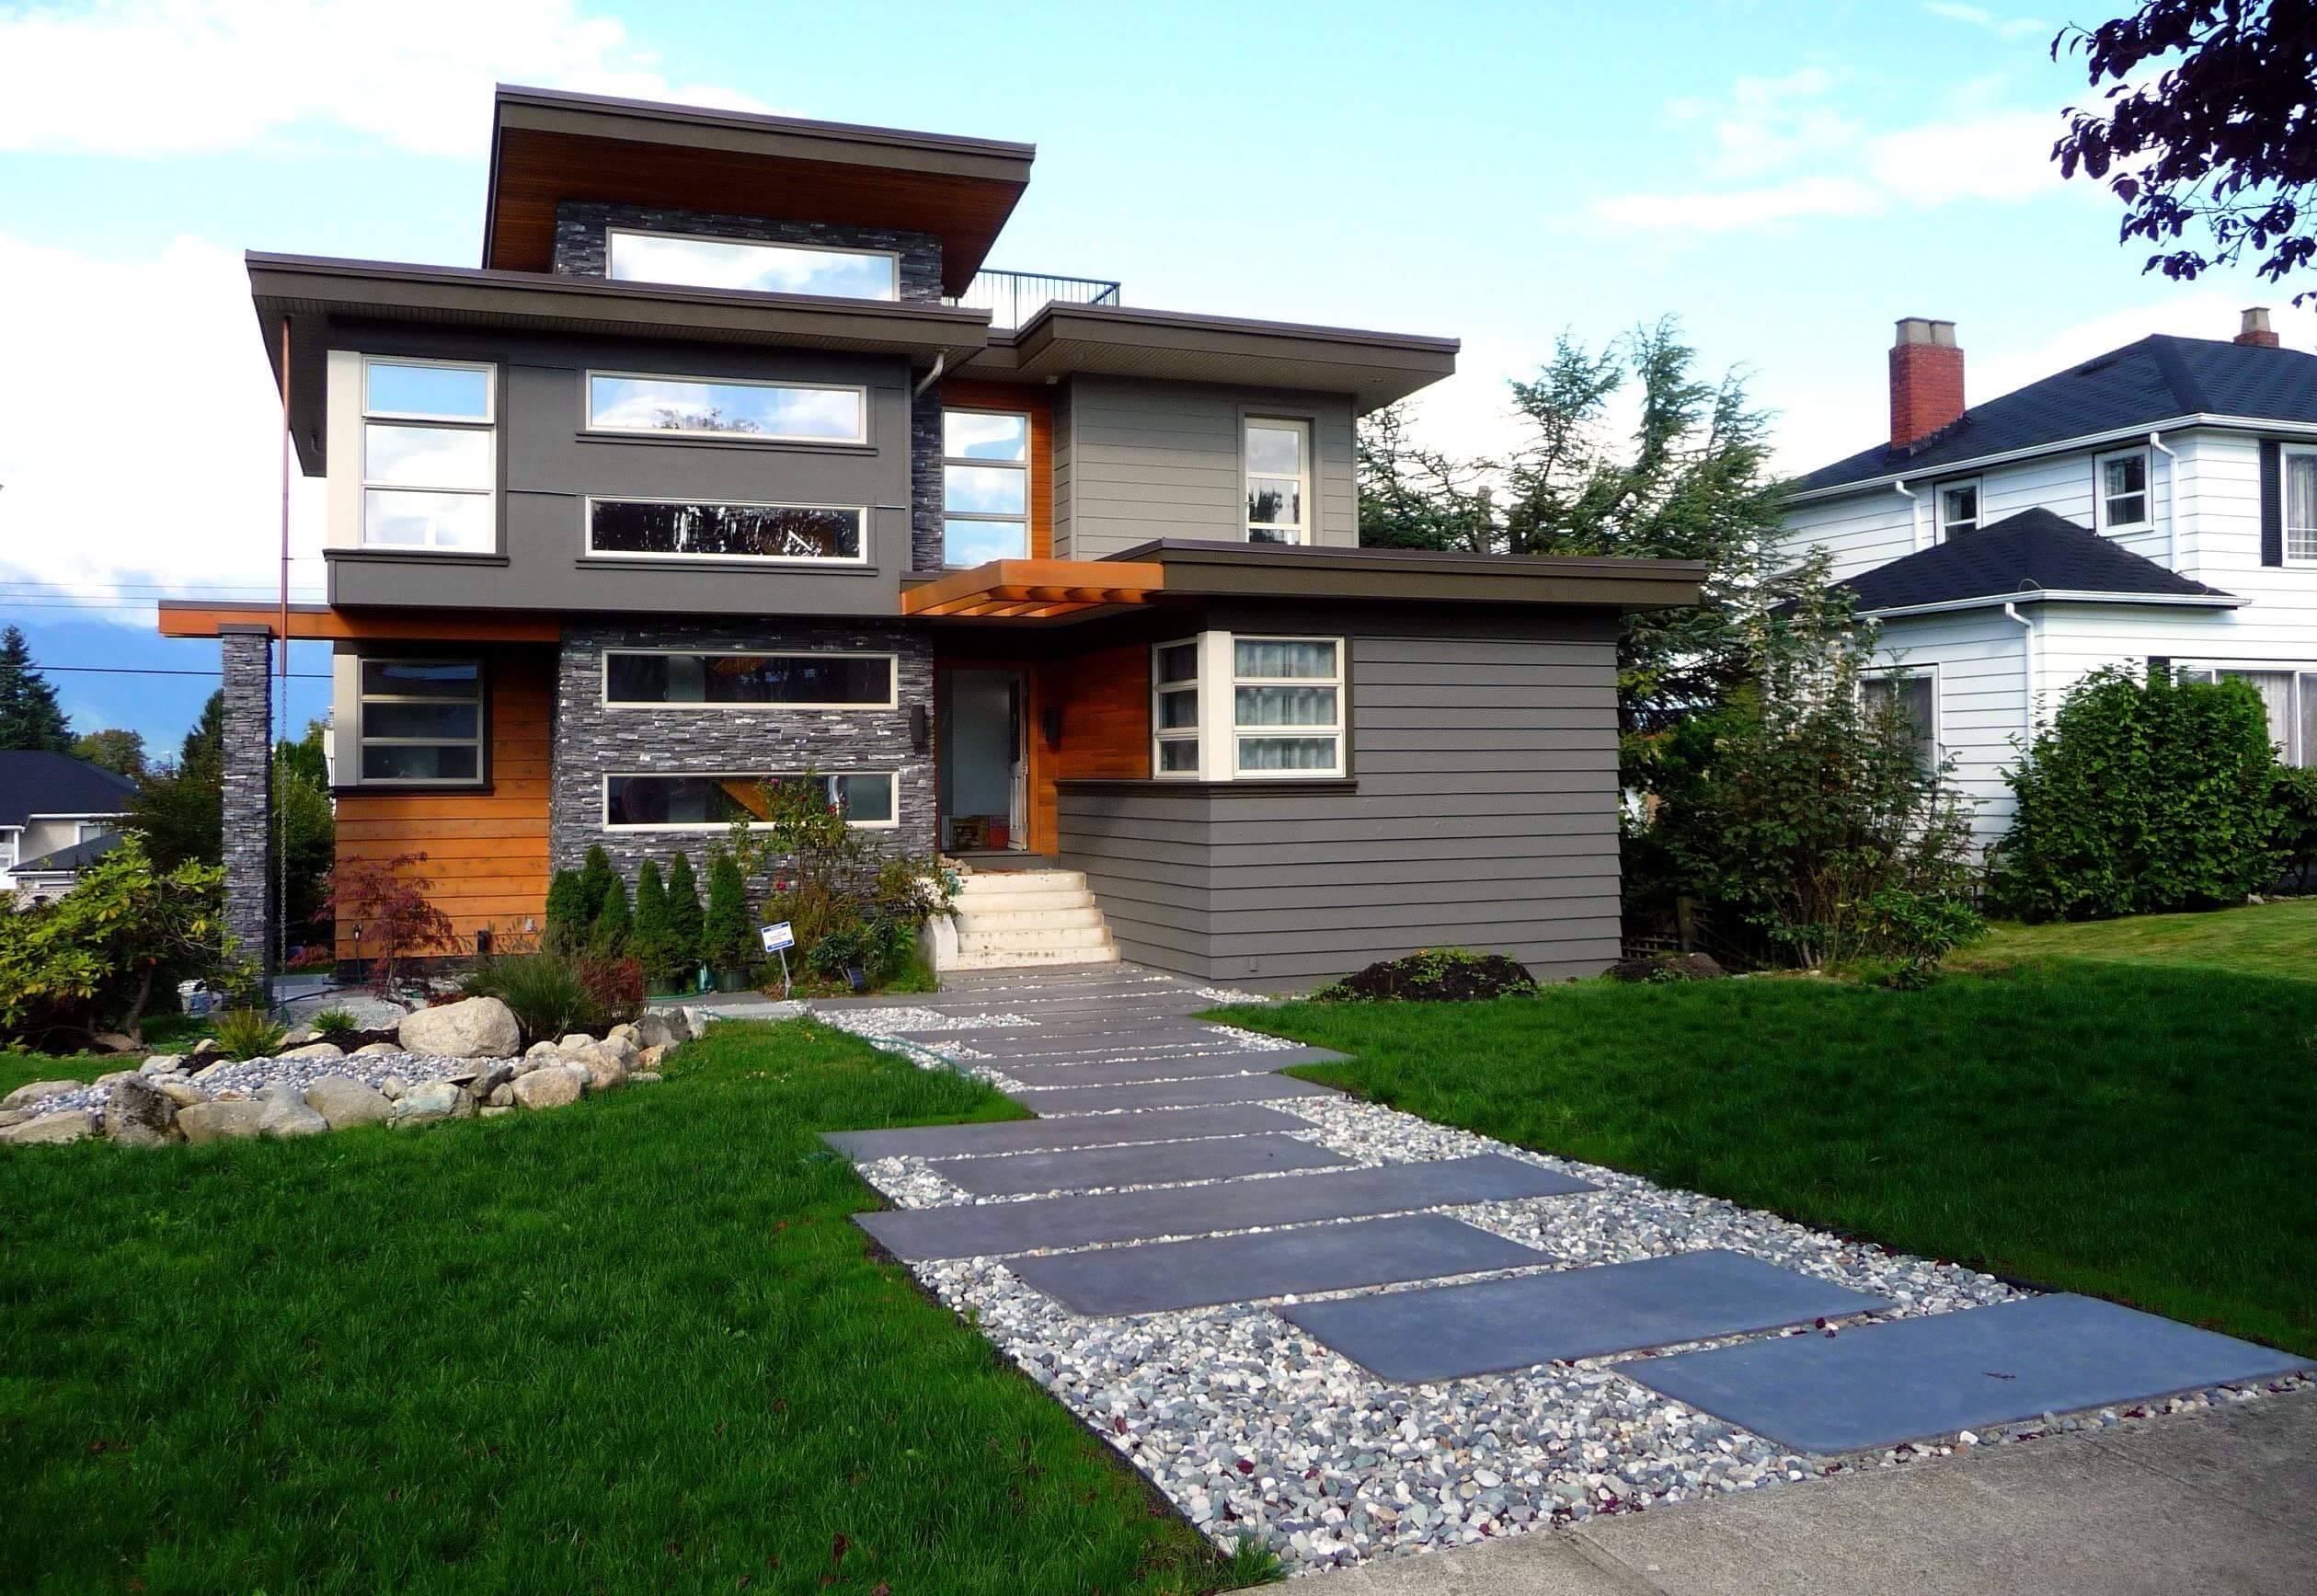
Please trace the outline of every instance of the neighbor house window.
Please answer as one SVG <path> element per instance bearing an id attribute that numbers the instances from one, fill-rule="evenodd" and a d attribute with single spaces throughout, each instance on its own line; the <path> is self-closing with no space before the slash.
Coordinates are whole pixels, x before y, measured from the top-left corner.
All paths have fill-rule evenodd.
<path id="1" fill-rule="evenodd" d="M 1943 486 L 1938 489 L 1937 501 L 1940 538 L 1944 540 L 1978 530 L 1981 522 L 1980 509 L 1980 484 L 1974 481 Z"/>
<path id="2" fill-rule="evenodd" d="M 1345 775 L 1344 643 L 1340 638 L 1286 637 L 1209 632 L 1197 638 L 1155 646 L 1153 660 L 1153 776 L 1221 780 L 1330 776 Z"/>
<path id="3" fill-rule="evenodd" d="M 2282 454 L 2284 487 L 2282 510 L 2284 557 L 2288 564 L 2317 563 L 2317 450 L 2287 448 Z"/>
<path id="4" fill-rule="evenodd" d="M 2151 518 L 2148 451 L 2136 450 L 2100 457 L 2096 464 L 2099 530 L 2105 532 L 2124 532 L 2145 528 Z"/>
<path id="5" fill-rule="evenodd" d="M 761 824 L 769 816 L 773 785 L 809 779 L 799 774 L 615 774 L 604 777 L 604 824 L 614 830 L 725 830 L 737 821 Z M 828 802 L 835 805 L 850 825 L 883 830 L 896 825 L 896 777 L 892 772 L 843 773 L 815 775 Z"/>
<path id="6" fill-rule="evenodd" d="M 900 298 L 899 257 L 891 252 L 836 248 L 613 229 L 609 235 L 609 276 L 615 280 L 766 293 L 806 294 L 892 301 Z"/>
<path id="7" fill-rule="evenodd" d="M 950 566 L 969 567 L 998 559 L 1029 557 L 1029 419 L 1027 414 L 951 409 L 944 411 L 944 563 Z"/>
<path id="8" fill-rule="evenodd" d="M 1251 418 L 1245 424 L 1246 537 L 1253 542 L 1302 544 L 1310 540 L 1310 426 L 1305 421 Z"/>
<path id="9" fill-rule="evenodd" d="M 363 416 L 361 443 L 361 543 L 375 547 L 487 552 L 495 546 L 494 370 L 490 365 L 368 358 L 363 362 Z"/>
<path id="10" fill-rule="evenodd" d="M 711 380 L 592 372 L 588 375 L 588 424 L 591 431 L 782 442 L 858 443 L 866 441 L 866 392 L 863 388 L 731 380 Z"/>
<path id="11" fill-rule="evenodd" d="M 591 555 L 671 558 L 754 559 L 857 563 L 865 559 L 865 511 L 858 508 L 599 499 L 588 502 L 588 548 Z"/>
<path id="12" fill-rule="evenodd" d="M 2181 682 L 2241 682 L 2252 687 L 2261 698 L 2270 739 L 2281 764 L 2305 767 L 2317 766 L 2317 668 L 2175 668 L 2173 679 Z"/>
<path id="13" fill-rule="evenodd" d="M 1940 759 L 1937 726 L 1937 677 L 1933 670 L 1883 672 L 1864 677 L 1861 685 L 1863 699 L 1869 709 L 1878 714 L 1894 710 L 1908 725 L 1918 766 L 1926 779 L 1936 775 Z"/>
<path id="14" fill-rule="evenodd" d="M 483 669 L 477 660 L 366 659 L 361 661 L 358 714 L 358 781 L 366 784 L 476 784 L 483 775 Z"/>
<path id="15" fill-rule="evenodd" d="M 687 706 L 816 709 L 882 709 L 895 706 L 896 656 L 882 654 L 797 653 L 786 654 L 637 650 L 609 650 L 602 660 L 604 703 L 614 707 Z"/>

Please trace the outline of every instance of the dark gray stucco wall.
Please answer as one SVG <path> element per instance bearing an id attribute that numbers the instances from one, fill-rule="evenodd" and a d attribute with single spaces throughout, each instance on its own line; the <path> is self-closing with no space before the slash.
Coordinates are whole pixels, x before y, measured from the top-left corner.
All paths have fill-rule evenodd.
<path id="1" fill-rule="evenodd" d="M 866 832 L 880 851 L 930 852 L 935 839 L 935 769 L 931 745 L 922 754 L 912 748 L 910 706 L 933 705 L 932 647 L 926 633 L 895 625 L 824 624 L 797 620 L 713 626 L 578 619 L 567 626 L 556 673 L 550 820 L 551 863 L 556 869 L 577 867 L 590 844 L 601 844 L 630 881 L 647 857 L 665 863 L 681 850 L 698 867 L 722 831 L 605 831 L 602 778 L 608 774 L 644 772 L 896 771 L 898 828 Z M 607 708 L 602 702 L 602 656 L 606 648 L 697 648 L 708 650 L 872 652 L 898 655 L 897 707 L 875 710 L 792 710 L 716 707 Z"/>
<path id="2" fill-rule="evenodd" d="M 694 235 L 709 237 L 893 252 L 898 255 L 900 296 L 906 300 L 938 302 L 941 298 L 942 251 L 937 236 L 919 232 L 830 223 L 777 220 L 600 201 L 564 201 L 556 206 L 554 270 L 559 275 L 607 276 L 610 228 Z"/>
<path id="3" fill-rule="evenodd" d="M 270 631 L 263 626 L 226 627 L 222 631 L 224 908 L 225 928 L 242 956 L 270 975 L 274 966 L 275 878 L 272 861 L 271 781 L 272 729 Z"/>
<path id="4" fill-rule="evenodd" d="M 1444 945 L 1508 953 L 1546 980 L 1596 974 L 1618 955 L 1619 894 L 1613 615 L 1562 611 L 1517 620 L 1463 612 L 1342 615 L 1249 611 L 1209 617 L 1214 626 L 1348 637 L 1351 778 L 1344 783 L 1176 785 L 1150 782 L 1062 785 L 1058 809 L 1063 863 L 1085 872 L 1125 957 L 1201 978 L 1266 989 L 1305 988 L 1382 959 Z"/>

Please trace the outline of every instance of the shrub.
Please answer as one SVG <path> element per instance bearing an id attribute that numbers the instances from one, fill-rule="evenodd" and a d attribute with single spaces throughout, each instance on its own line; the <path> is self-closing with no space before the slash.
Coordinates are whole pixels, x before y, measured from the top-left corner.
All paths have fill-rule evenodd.
<path id="1" fill-rule="evenodd" d="M 823 982 L 842 981 L 848 967 L 856 968 L 873 983 L 881 984 L 901 972 L 914 957 L 919 931 L 929 915 L 950 913 L 955 883 L 934 858 L 902 855 L 874 860 L 863 833 L 846 822 L 819 777 L 809 773 L 800 778 L 768 785 L 763 791 L 762 848 L 784 863 L 765 908 L 766 919 L 792 924 L 805 970 Z"/>
<path id="2" fill-rule="evenodd" d="M 330 1007 L 315 1015 L 310 1023 L 312 1030 L 322 1039 L 331 1040 L 356 1034 L 362 1028 L 351 1012 L 341 1007 Z"/>
<path id="3" fill-rule="evenodd" d="M 547 893 L 542 944 L 571 951 L 584 944 L 590 922 L 583 907 L 585 890 L 581 873 L 574 868 L 556 872 Z"/>
<path id="4" fill-rule="evenodd" d="M 606 901 L 618 878 L 601 844 L 591 844 L 586 851 L 579 876 L 576 906 L 579 924 L 591 928 L 603 908 Z"/>
<path id="5" fill-rule="evenodd" d="M 2271 844 L 2281 860 L 2280 869 L 2288 886 L 2303 892 L 2317 888 L 2317 766 L 2300 768 L 2279 765 L 2276 772 L 2272 806 L 2276 817 Z"/>
<path id="6" fill-rule="evenodd" d="M 327 901 L 339 924 L 354 930 L 366 955 L 372 959 L 373 985 L 381 997 L 390 995 L 412 958 L 432 951 L 448 952 L 454 945 L 455 930 L 450 919 L 428 897 L 430 880 L 412 868 L 427 860 L 425 853 L 403 854 L 387 860 L 340 860 L 333 870 Z"/>
<path id="7" fill-rule="evenodd" d="M 1449 948 L 1429 949 L 1394 959 L 1378 962 L 1312 994 L 1320 1001 L 1467 1001 L 1531 994 L 1537 991 L 1537 982 L 1524 967 L 1506 956 Z"/>
<path id="8" fill-rule="evenodd" d="M 499 955 L 480 962 L 462 985 L 465 995 L 499 997 L 513 1012 L 528 1041 L 555 1039 L 575 1030 L 594 1030 L 601 1022 L 596 997 L 589 982 L 584 957 L 567 948 L 544 947 L 537 951 Z"/>
<path id="9" fill-rule="evenodd" d="M 693 868 L 687 855 L 680 851 L 673 857 L 665 885 L 669 912 L 671 958 L 682 978 L 687 982 L 703 959 L 702 950 L 704 916 Z"/>
<path id="10" fill-rule="evenodd" d="M 631 949 L 642 966 L 649 990 L 667 991 L 678 982 L 680 963 L 673 951 L 670 908 L 658 864 L 648 859 L 641 867 L 637 884 Z"/>
<path id="11" fill-rule="evenodd" d="M 645 994 L 642 965 L 634 957 L 591 954 L 579 961 L 579 973 L 591 1005 L 590 1029 L 601 1029 L 635 1020 L 642 1011 Z"/>
<path id="12" fill-rule="evenodd" d="M 728 850 L 718 846 L 709 856 L 707 901 L 703 928 L 704 956 L 716 970 L 745 969 L 755 962 L 760 944 L 749 918 L 746 879 L 738 859 Z"/>
<path id="13" fill-rule="evenodd" d="M 1884 983 L 1906 989 L 1927 984 L 1949 952 L 1986 934 L 1986 921 L 1967 899 L 1951 893 L 1921 893 L 1900 889 L 1887 889 L 1869 901 L 1865 921 L 1867 945 L 1875 952 L 1898 961 L 1896 968 L 1884 978 Z"/>
<path id="14" fill-rule="evenodd" d="M 587 943 L 587 952 L 599 957 L 616 958 L 628 956 L 631 951 L 633 923 L 628 893 L 624 880 L 614 876 L 591 923 Z"/>
<path id="15" fill-rule="evenodd" d="M 2087 918 L 2215 906 L 2240 901 L 2275 882 L 2279 867 L 2274 756 L 2259 696 L 2243 683 L 2172 683 L 2161 675 L 2145 682 L 2109 667 L 2077 683 L 2007 778 L 2018 800 L 2012 828 L 1994 852 L 1990 895 L 2002 910 L 2031 920 Z"/>
<path id="16" fill-rule="evenodd" d="M 287 1033 L 263 1011 L 247 1007 L 224 1010 L 214 1018 L 212 1031 L 225 1058 L 237 1062 L 273 1055 Z"/>

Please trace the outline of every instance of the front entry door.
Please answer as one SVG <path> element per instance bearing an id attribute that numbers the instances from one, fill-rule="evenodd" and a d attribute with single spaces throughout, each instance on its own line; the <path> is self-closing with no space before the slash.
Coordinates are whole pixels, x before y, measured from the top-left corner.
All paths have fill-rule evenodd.
<path id="1" fill-rule="evenodd" d="M 1026 848 L 1024 742 L 1025 681 L 1019 671 L 995 669 L 952 669 L 943 673 L 939 765 L 943 849 L 953 853 Z"/>

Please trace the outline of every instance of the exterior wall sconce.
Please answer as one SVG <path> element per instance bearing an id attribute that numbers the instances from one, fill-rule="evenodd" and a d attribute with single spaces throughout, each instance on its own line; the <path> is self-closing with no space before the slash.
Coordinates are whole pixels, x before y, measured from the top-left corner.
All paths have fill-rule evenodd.
<path id="1" fill-rule="evenodd" d="M 1062 711 L 1060 706 L 1049 706 L 1041 707 L 1038 714 L 1041 734 L 1046 744 L 1050 748 L 1058 748 L 1061 742 L 1063 723 Z"/>
<path id="2" fill-rule="evenodd" d="M 931 718 L 927 708 L 922 705 L 911 705 L 908 711 L 910 735 L 912 752 L 921 755 L 928 752 L 931 736 Z"/>

